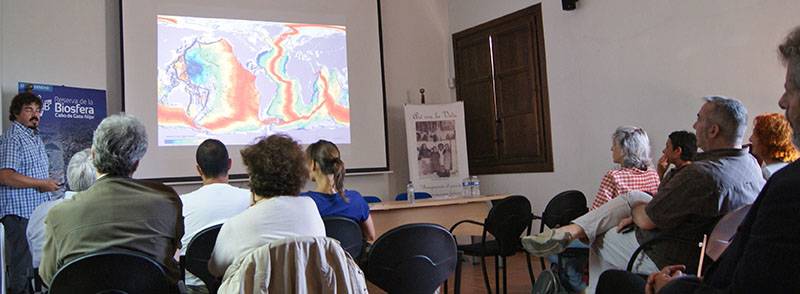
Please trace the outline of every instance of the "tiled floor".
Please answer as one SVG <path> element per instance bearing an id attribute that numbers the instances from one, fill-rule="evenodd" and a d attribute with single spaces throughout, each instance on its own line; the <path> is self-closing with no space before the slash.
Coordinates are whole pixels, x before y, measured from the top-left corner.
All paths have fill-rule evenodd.
<path id="1" fill-rule="evenodd" d="M 525 254 L 520 253 L 508 259 L 508 293 L 523 293 L 527 294 L 531 292 L 532 285 L 528 274 L 527 265 L 525 261 Z M 464 262 L 462 269 L 462 278 L 461 293 L 486 293 L 480 264 L 473 264 L 470 262 Z M 495 293 L 494 284 L 494 258 L 487 258 L 487 268 L 493 293 Z M 535 276 L 538 276 L 541 270 L 538 258 L 531 257 Z M 371 283 L 368 288 L 370 293 L 387 293 Z M 454 278 L 451 276 L 449 283 L 450 288 L 448 293 L 454 293 L 452 290 Z"/>

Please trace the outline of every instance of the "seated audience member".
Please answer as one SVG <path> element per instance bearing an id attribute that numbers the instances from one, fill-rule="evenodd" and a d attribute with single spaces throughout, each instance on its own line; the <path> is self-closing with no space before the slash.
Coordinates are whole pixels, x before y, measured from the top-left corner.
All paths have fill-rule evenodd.
<path id="1" fill-rule="evenodd" d="M 697 153 L 696 138 L 694 134 L 684 131 L 675 131 L 669 135 L 657 168 L 658 176 L 662 180 L 658 186 L 664 185 L 671 177 L 675 173 L 691 162 L 690 159 Z M 560 274 L 566 283 L 561 283 L 569 286 L 575 293 L 587 287 L 583 279 L 583 270 L 587 261 L 587 257 L 578 255 L 574 257 L 562 257 L 562 270 Z M 633 135 L 625 136 L 626 131 L 619 131 L 624 127 L 620 127 L 611 138 L 615 142 L 623 142 L 616 145 L 620 146 L 625 145 L 629 146 L 638 145 L 637 141 L 642 141 L 647 138 L 643 131 L 638 135 L 634 133 Z M 619 191 L 618 194 L 643 189 L 636 189 L 640 186 L 647 186 L 642 184 L 648 182 L 634 181 L 629 181 L 624 191 Z M 586 248 L 586 245 L 575 239 L 568 247 L 573 248 Z M 623 169 L 613 170 L 608 173 L 604 179 L 604 184 L 611 174 L 610 179 L 619 178 L 619 172 L 616 177 L 611 172 L 627 170 Z M 558 255 L 550 255 L 547 259 L 553 264 L 558 262 Z M 611 147 L 615 162 L 618 162 L 617 158 L 619 152 L 615 151 L 615 147 Z M 673 167 L 669 171 L 665 176 L 665 171 L 669 165 Z M 648 179 L 652 174 L 652 170 L 648 169 L 647 173 Z M 617 137 L 628 137 L 624 140 L 617 140 Z M 654 195 L 657 191 L 647 191 Z M 633 169 L 636 172 L 642 171 L 638 169 Z M 649 141 L 646 145 L 649 151 Z M 626 160 L 622 159 L 623 165 Z M 624 149 L 616 147 L 617 150 Z M 633 177 L 627 179 L 635 179 Z"/>
<path id="2" fill-rule="evenodd" d="M 250 185 L 253 205 L 241 213 L 227 220 L 220 231 L 209 262 L 209 270 L 214 276 L 222 277 L 230 264 L 244 253 L 252 249 L 263 246 L 271 242 L 289 237 L 308 236 L 326 236 L 325 227 L 314 203 L 310 198 L 298 196 L 309 175 L 304 154 L 299 145 L 287 135 L 271 135 L 240 151 L 250 177 Z"/>
<path id="3" fill-rule="evenodd" d="M 50 209 L 66 199 L 71 199 L 76 194 L 89 188 L 96 180 L 96 174 L 91 155 L 91 150 L 88 148 L 74 154 L 70 159 L 67 169 L 67 182 L 69 191 L 66 192 L 64 199 L 58 199 L 45 202 L 36 207 L 32 214 L 26 230 L 34 268 L 38 268 L 42 257 L 42 250 L 45 240 L 45 226 L 44 221 Z"/>
<path id="4" fill-rule="evenodd" d="M 691 161 L 697 153 L 697 145 L 696 136 L 692 133 L 685 131 L 675 131 L 670 134 L 666 143 L 666 145 L 662 152 L 662 156 L 658 162 L 657 171 L 661 180 L 661 185 L 670 180 L 674 174 L 690 163 Z"/>
<path id="5" fill-rule="evenodd" d="M 651 168 L 650 147 L 649 139 L 645 131 L 640 128 L 631 126 L 621 126 L 616 129 L 612 136 L 612 159 L 615 164 L 620 164 L 619 168 L 608 171 L 602 180 L 591 209 L 595 209 L 621 194 L 631 191 L 642 191 L 651 194 L 655 194 L 660 182 L 657 172 Z"/>
<path id="6" fill-rule="evenodd" d="M 753 132 L 750 138 L 752 152 L 756 157 L 762 167 L 763 177 L 767 179 L 778 170 L 784 167 L 798 158 L 799 154 L 791 142 L 792 134 L 791 126 L 783 115 L 776 113 L 758 115 L 754 120 Z"/>
<path id="7" fill-rule="evenodd" d="M 182 206 L 179 198 L 173 189 L 162 184 L 136 180 L 131 178 L 147 148 L 147 136 L 144 126 L 134 117 L 122 114 L 109 116 L 102 121 L 95 131 L 92 146 L 93 162 L 98 174 L 97 180 L 90 188 L 75 195 L 71 200 L 65 201 L 51 209 L 45 221 L 46 230 L 42 261 L 39 270 L 42 280 L 49 285 L 58 269 L 77 257 L 100 250 L 119 248 L 144 253 L 163 265 L 169 276 L 176 281 L 179 277 L 178 265 L 173 258 L 183 234 Z"/>
<path id="8" fill-rule="evenodd" d="M 346 217 L 360 224 L 364 238 L 369 241 L 375 240 L 375 229 L 369 211 L 369 207 L 360 193 L 354 190 L 344 190 L 345 167 L 340 157 L 339 149 L 334 143 L 324 140 L 320 140 L 307 147 L 306 153 L 309 163 L 310 178 L 316 183 L 316 189 L 300 194 L 311 198 L 315 202 L 321 217 L 334 216 Z"/>
<path id="9" fill-rule="evenodd" d="M 208 227 L 222 223 L 229 218 L 240 213 L 249 207 L 251 202 L 250 191 L 232 186 L 228 184 L 228 172 L 231 167 L 232 163 L 225 145 L 220 140 L 208 139 L 198 146 L 196 153 L 197 170 L 203 182 L 203 186 L 196 190 L 180 197 L 183 204 L 183 210 L 184 224 L 186 233 L 181 240 L 180 254 L 184 256 L 189 243 L 196 234 Z M 201 280 L 187 271 L 185 283 L 190 292 L 205 292 L 207 289 Z"/>
<path id="10" fill-rule="evenodd" d="M 679 265 L 665 266 L 661 271 L 651 274 L 646 282 L 634 274 L 620 271 L 610 271 L 603 274 L 603 279 L 609 278 L 609 284 L 616 284 L 612 293 L 656 293 L 661 294 L 686 293 L 796 293 L 800 287 L 800 281 L 797 277 L 800 260 L 800 216 L 800 161 L 795 161 L 784 168 L 776 171 L 766 184 L 739 227 L 730 244 L 718 259 L 710 266 L 701 279 L 681 274 L 689 266 Z M 779 49 L 780 58 L 787 67 L 783 94 L 779 100 L 779 107 L 785 110 L 787 119 L 793 130 L 792 141 L 795 146 L 800 146 L 800 73 L 800 27 L 795 27 Z"/>
<path id="11" fill-rule="evenodd" d="M 738 100 L 716 96 L 704 97 L 706 102 L 699 111 L 693 127 L 697 133 L 698 146 L 706 152 L 697 155 L 693 163 L 685 167 L 657 191 L 655 197 L 639 191 L 634 191 L 621 195 L 602 206 L 574 220 L 572 224 L 532 236 L 522 238 L 525 249 L 537 256 L 546 256 L 559 252 L 574 239 L 586 240 L 591 245 L 590 256 L 590 279 L 589 292 L 593 293 L 599 274 L 608 269 L 624 269 L 631 255 L 640 243 L 659 233 L 675 234 L 700 241 L 704 233 L 708 233 L 721 216 L 744 205 L 752 203 L 764 183 L 759 167 L 755 161 L 741 146 L 747 120 L 746 109 Z M 666 241 L 657 244 L 639 256 L 634 271 L 648 273 L 657 271 L 661 266 L 679 263 L 695 268 L 699 254 L 696 244 L 687 244 L 676 241 Z M 630 224 L 635 224 L 635 234 L 622 234 L 618 230 Z"/>

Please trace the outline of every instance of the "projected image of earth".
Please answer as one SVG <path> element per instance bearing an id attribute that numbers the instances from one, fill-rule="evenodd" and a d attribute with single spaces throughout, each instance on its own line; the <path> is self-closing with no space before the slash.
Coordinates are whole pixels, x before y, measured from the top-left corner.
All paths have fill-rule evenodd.
<path id="1" fill-rule="evenodd" d="M 322 138 L 341 144 L 350 144 L 350 119 L 345 26 L 291 23 L 159 15 L 157 19 L 158 43 L 158 95 L 157 100 L 158 146 L 197 145 L 207 138 L 215 138 L 231 145 L 252 144 L 255 138 L 275 133 L 286 133 L 305 145 Z"/>

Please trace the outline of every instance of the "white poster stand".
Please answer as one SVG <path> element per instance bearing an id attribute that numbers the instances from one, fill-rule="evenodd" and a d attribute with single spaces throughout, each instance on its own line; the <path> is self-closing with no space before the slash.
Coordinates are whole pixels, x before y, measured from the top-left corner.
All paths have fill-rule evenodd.
<path id="1" fill-rule="evenodd" d="M 418 192 L 427 192 L 436 197 L 443 197 L 461 195 L 462 191 L 462 179 L 469 177 L 463 104 L 461 101 L 456 103 L 432 105 L 404 105 L 405 116 L 410 179 Z"/>

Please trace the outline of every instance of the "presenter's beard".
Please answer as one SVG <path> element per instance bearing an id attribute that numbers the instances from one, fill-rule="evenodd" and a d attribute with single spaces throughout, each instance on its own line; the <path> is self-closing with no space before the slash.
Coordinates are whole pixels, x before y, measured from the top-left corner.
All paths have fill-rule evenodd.
<path id="1" fill-rule="evenodd" d="M 37 118 L 32 118 L 29 120 L 31 123 L 32 124 L 28 127 L 35 130 L 38 130 L 39 121 L 41 121 Z"/>

